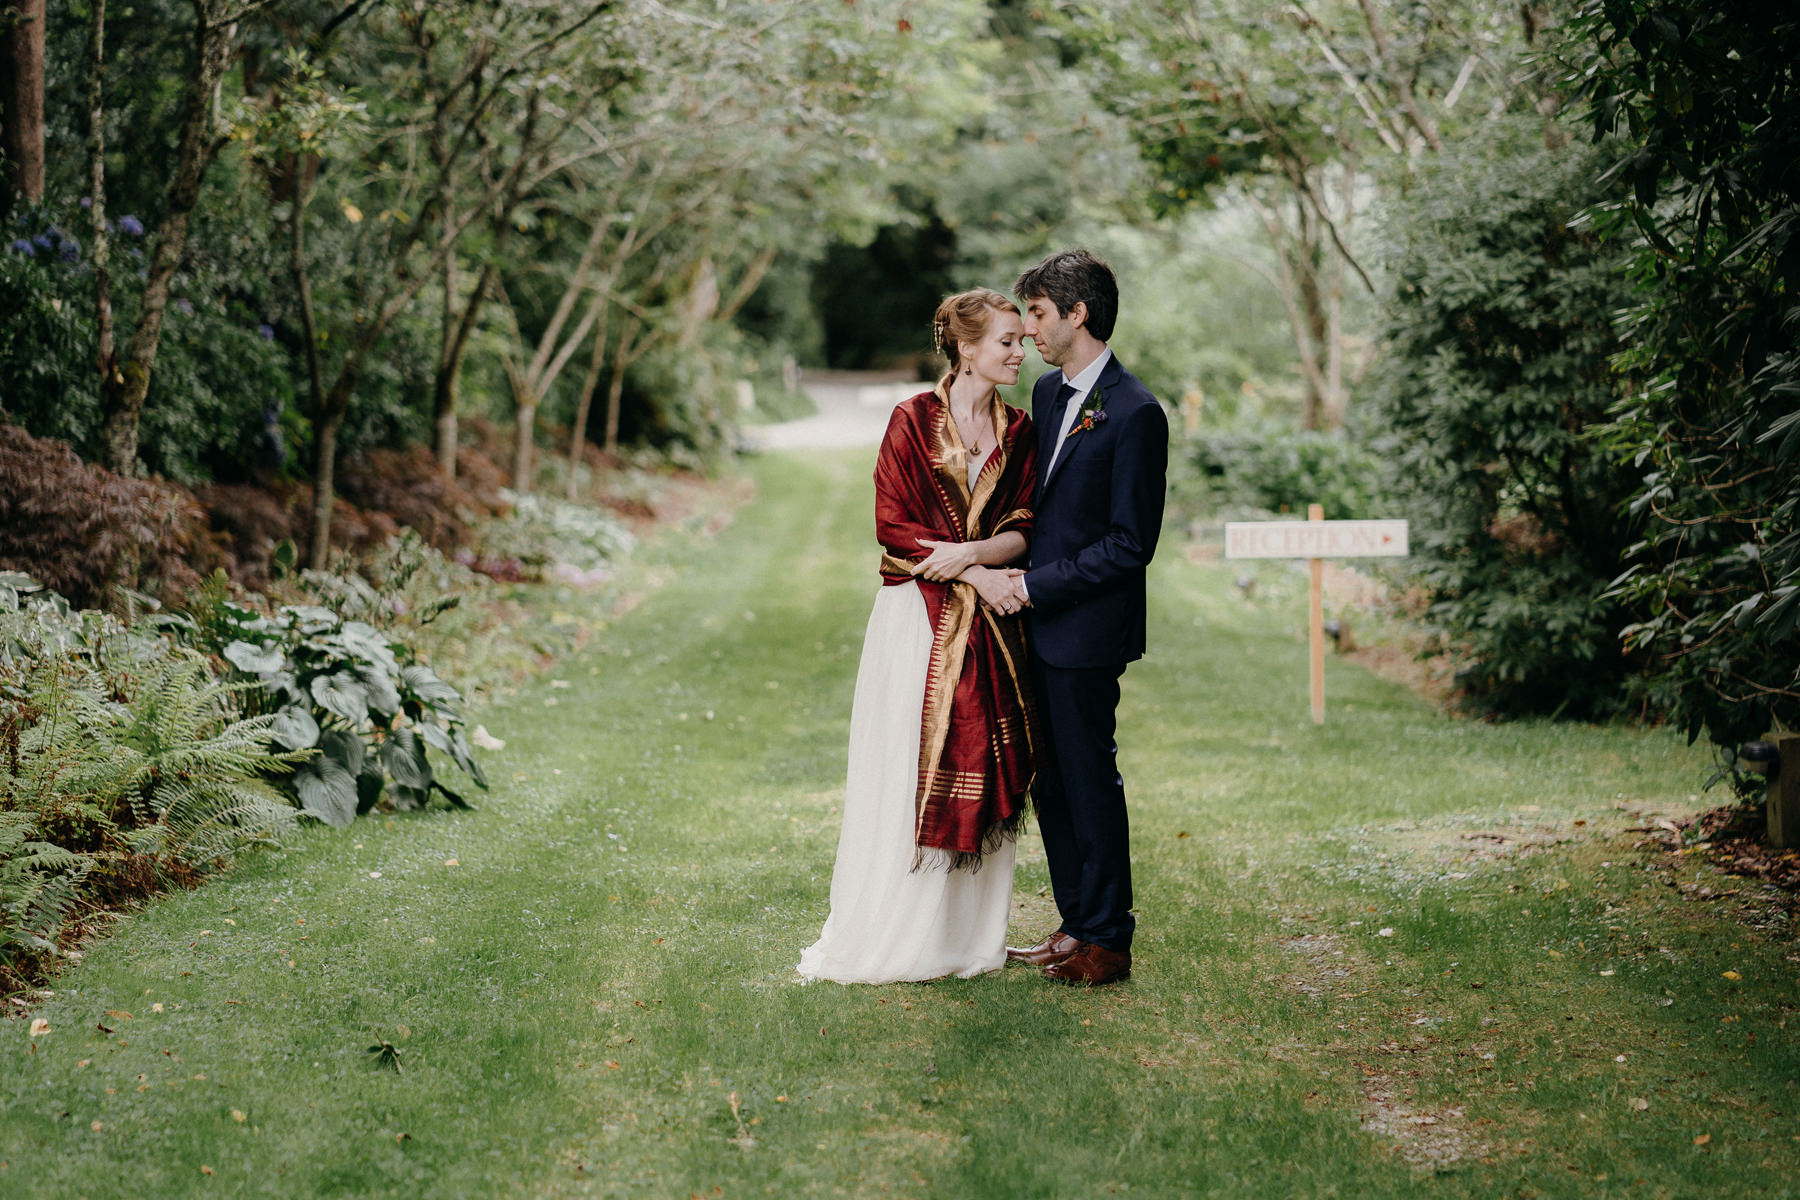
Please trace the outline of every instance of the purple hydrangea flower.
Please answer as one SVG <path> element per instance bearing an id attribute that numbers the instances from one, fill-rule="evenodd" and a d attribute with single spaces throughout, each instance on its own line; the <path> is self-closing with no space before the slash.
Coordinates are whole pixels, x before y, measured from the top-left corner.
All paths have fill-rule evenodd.
<path id="1" fill-rule="evenodd" d="M 9 248 L 28 257 L 34 257 L 36 248 L 30 240 L 23 238 L 19 238 L 11 242 Z"/>
<path id="2" fill-rule="evenodd" d="M 39 233 L 32 238 L 33 244 L 39 248 L 46 249 L 53 248 L 53 243 L 48 233 Z"/>
<path id="3" fill-rule="evenodd" d="M 185 298 L 179 298 L 174 301 L 174 306 L 185 315 L 191 316 L 194 312 L 191 302 Z"/>
<path id="4" fill-rule="evenodd" d="M 84 210 L 92 209 L 92 198 L 88 196 L 83 196 L 79 203 L 80 207 Z"/>
<path id="5" fill-rule="evenodd" d="M 260 337 L 265 340 L 273 340 L 274 336 L 274 330 L 268 323 L 263 323 L 258 326 L 257 331 Z"/>
<path id="6" fill-rule="evenodd" d="M 76 239 L 64 236 L 60 246 L 60 256 L 64 261 L 73 262 L 79 259 L 82 244 Z"/>
<path id="7" fill-rule="evenodd" d="M 144 228 L 140 220 L 133 215 L 125 215 L 119 219 L 118 226 L 121 232 L 134 237 L 141 237 L 144 233 Z"/>

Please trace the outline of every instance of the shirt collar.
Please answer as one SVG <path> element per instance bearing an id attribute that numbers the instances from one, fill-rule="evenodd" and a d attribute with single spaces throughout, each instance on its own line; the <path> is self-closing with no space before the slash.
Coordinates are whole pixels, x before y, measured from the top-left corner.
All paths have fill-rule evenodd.
<path id="1" fill-rule="evenodd" d="M 1074 388 L 1077 396 L 1085 397 L 1093 389 L 1100 375 L 1112 358 L 1110 348 L 1103 348 L 1101 353 L 1082 371 L 1071 380 L 1065 374 L 1065 383 Z"/>

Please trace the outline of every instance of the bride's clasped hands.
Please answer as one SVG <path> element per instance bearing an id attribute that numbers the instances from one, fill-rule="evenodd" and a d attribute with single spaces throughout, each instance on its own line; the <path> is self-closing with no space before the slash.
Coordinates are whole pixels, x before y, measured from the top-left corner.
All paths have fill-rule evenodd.
<path id="1" fill-rule="evenodd" d="M 930 551 L 929 556 L 917 565 L 916 575 L 934 582 L 958 581 L 971 585 L 987 607 L 1005 615 L 1017 614 L 1024 607 L 1017 597 L 1011 580 L 1024 573 L 1017 567 L 994 568 L 983 565 L 978 561 L 978 549 L 967 542 L 945 542 L 932 539 L 919 539 L 920 546 Z"/>

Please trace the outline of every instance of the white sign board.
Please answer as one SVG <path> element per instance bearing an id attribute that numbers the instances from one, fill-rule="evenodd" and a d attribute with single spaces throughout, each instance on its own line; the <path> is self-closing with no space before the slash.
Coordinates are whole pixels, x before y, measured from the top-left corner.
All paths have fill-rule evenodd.
<path id="1" fill-rule="evenodd" d="M 1408 555 L 1408 522 L 1404 520 L 1337 520 L 1313 521 L 1230 522 L 1225 525 L 1225 555 L 1227 559 L 1290 558 L 1403 557 Z"/>

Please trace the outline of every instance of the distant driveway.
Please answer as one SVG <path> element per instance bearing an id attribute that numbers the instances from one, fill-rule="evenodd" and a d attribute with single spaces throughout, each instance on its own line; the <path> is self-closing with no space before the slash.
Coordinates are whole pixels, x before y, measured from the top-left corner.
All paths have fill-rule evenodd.
<path id="1" fill-rule="evenodd" d="M 762 451 L 838 449 L 878 445 L 885 431 L 891 411 L 897 403 L 930 388 L 927 384 L 894 372 L 807 372 L 802 378 L 802 387 L 815 402 L 819 412 L 806 418 L 771 425 L 746 427 L 743 434 L 752 447 Z"/>

